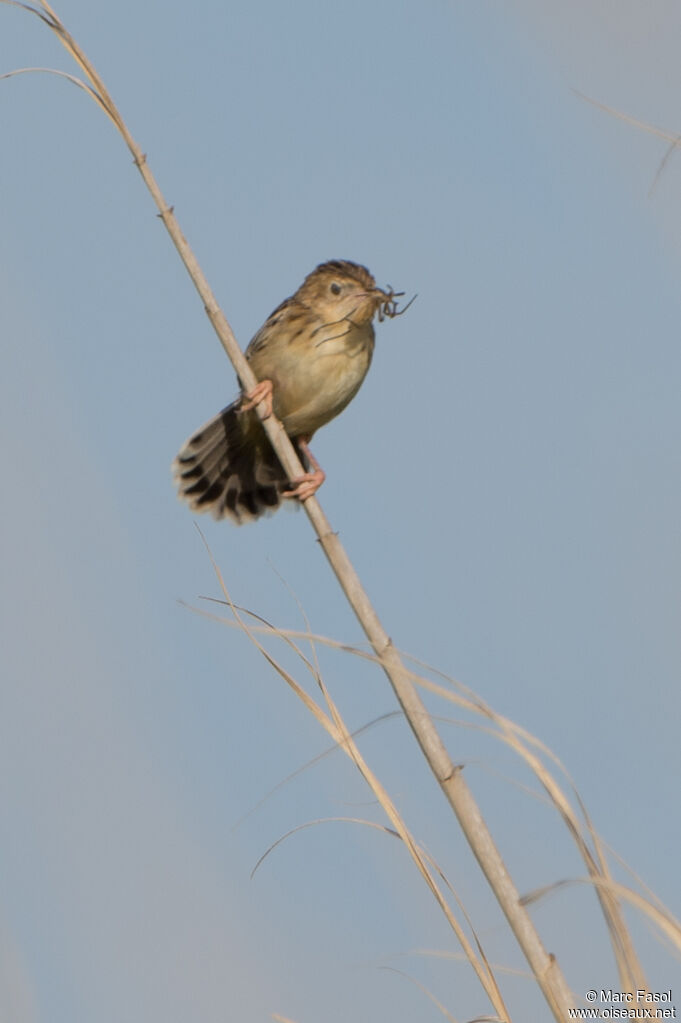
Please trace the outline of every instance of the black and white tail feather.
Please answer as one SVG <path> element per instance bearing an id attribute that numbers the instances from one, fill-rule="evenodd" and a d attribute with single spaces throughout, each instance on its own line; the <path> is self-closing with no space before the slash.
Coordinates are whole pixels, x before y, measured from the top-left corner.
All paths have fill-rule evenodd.
<path id="1" fill-rule="evenodd" d="M 173 463 L 173 473 L 180 497 L 196 512 L 209 512 L 216 519 L 228 518 L 237 524 L 246 523 L 278 508 L 290 486 L 287 478 L 256 414 L 250 410 L 242 413 L 239 400 L 224 409 L 200 429 L 184 444 Z"/>

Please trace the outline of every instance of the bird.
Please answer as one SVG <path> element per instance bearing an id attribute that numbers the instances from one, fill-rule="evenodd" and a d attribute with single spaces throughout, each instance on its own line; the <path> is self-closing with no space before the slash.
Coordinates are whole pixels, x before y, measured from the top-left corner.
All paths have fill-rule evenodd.
<path id="1" fill-rule="evenodd" d="M 396 299 L 404 293 L 380 289 L 366 266 L 341 258 L 322 263 L 306 276 L 299 289 L 272 312 L 244 352 L 259 384 L 223 409 L 185 442 L 173 462 L 173 474 L 179 495 L 194 512 L 209 512 L 216 519 L 226 518 L 239 525 L 276 510 L 285 498 L 297 498 L 301 503 L 314 495 L 326 476 L 308 446 L 314 432 L 339 415 L 356 395 L 370 367 L 375 344 L 374 319 L 399 315 Z M 273 414 L 281 421 L 306 471 L 301 477 L 289 481 L 271 445 L 255 408 L 262 401 L 266 416 Z"/>

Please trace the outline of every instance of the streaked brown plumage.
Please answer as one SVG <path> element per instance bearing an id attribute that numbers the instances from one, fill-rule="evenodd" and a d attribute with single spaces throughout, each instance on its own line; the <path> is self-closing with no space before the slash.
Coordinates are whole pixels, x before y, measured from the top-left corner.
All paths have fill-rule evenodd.
<path id="1" fill-rule="evenodd" d="M 306 445 L 317 430 L 340 413 L 355 396 L 370 366 L 374 345 L 373 315 L 395 315 L 394 293 L 380 290 L 366 267 L 347 261 L 337 260 L 318 265 L 293 295 L 276 308 L 250 342 L 245 354 L 260 384 L 247 403 L 243 398 L 225 408 L 187 441 L 172 464 L 180 495 L 195 512 L 209 511 L 216 519 L 227 517 L 240 524 L 277 508 L 283 497 L 291 496 L 306 500 L 318 487 L 325 477 Z M 262 398 L 271 402 L 272 411 L 281 421 L 308 471 L 303 479 L 289 484 L 253 407 Z"/>

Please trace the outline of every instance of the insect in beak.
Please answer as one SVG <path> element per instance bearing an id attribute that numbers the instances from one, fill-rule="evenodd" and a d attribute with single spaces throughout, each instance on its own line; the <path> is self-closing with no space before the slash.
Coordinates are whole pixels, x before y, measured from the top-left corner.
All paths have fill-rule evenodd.
<path id="1" fill-rule="evenodd" d="M 404 296 L 405 292 L 396 292 L 388 284 L 388 292 L 377 288 L 375 292 L 378 297 L 378 314 L 379 322 L 381 322 L 386 318 L 394 318 L 401 315 L 407 311 L 418 295 L 416 293 L 403 308 L 398 310 L 398 299 Z"/>

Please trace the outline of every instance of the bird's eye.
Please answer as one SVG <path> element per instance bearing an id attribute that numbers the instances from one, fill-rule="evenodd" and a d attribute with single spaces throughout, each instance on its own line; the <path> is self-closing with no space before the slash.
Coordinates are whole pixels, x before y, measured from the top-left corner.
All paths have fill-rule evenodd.
<path id="1" fill-rule="evenodd" d="M 333 282 L 330 286 L 330 290 L 333 294 L 338 295 L 341 293 L 341 286 L 337 283 Z"/>

